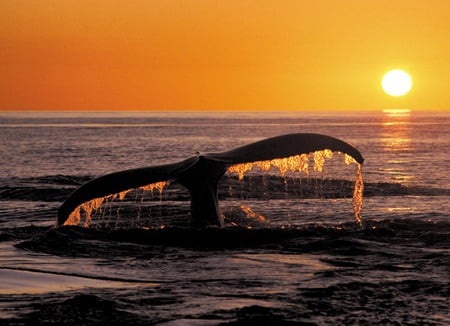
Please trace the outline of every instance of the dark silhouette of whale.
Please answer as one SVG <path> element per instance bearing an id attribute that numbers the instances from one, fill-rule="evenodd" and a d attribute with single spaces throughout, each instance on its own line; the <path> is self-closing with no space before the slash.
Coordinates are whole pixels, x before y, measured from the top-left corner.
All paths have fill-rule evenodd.
<path id="1" fill-rule="evenodd" d="M 105 175 L 90 181 L 83 185 L 73 192 L 59 208 L 57 222 L 59 226 L 64 224 L 71 214 L 77 207 L 85 202 L 127 190 L 142 187 L 157 182 L 169 180 L 175 180 L 188 189 L 191 197 L 191 217 L 193 226 L 200 227 L 212 225 L 223 226 L 224 222 L 218 204 L 217 187 L 220 180 L 229 167 L 236 164 L 270 160 L 304 154 L 326 149 L 347 154 L 360 164 L 365 160 L 357 149 L 345 142 L 331 136 L 309 133 L 299 133 L 278 136 L 266 139 L 227 151 L 218 153 L 198 154 L 180 162 L 156 166 L 126 170 Z"/>

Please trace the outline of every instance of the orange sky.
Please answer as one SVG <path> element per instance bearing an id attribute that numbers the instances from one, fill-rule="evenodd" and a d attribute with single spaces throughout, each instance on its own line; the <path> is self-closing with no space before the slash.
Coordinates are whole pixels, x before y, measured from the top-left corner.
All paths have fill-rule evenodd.
<path id="1" fill-rule="evenodd" d="M 0 110 L 302 110 L 379 110 L 392 107 L 426 110 L 450 110 L 450 1 L 442 0 L 288 0 L 228 0 L 224 1 L 204 0 L 38 0 L 0 1 Z M 410 72 L 414 83 L 412 91 L 404 97 L 394 98 L 384 94 L 380 86 L 380 80 L 385 71 L 392 68 L 403 68 Z"/>

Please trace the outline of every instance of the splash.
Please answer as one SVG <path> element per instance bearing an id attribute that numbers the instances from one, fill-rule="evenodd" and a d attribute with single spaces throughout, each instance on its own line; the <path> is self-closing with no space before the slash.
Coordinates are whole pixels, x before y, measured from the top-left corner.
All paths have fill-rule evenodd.
<path id="1" fill-rule="evenodd" d="M 103 203 L 113 201 L 117 199 L 123 201 L 129 192 L 133 191 L 135 189 L 129 189 L 118 193 L 112 194 L 107 196 L 93 199 L 83 203 L 76 208 L 69 216 L 64 225 L 79 225 L 83 215 L 84 219 L 83 226 L 88 227 L 92 220 L 92 215 L 101 208 Z M 154 189 L 158 190 L 161 196 L 164 189 L 169 183 L 169 181 L 163 181 L 154 183 L 138 188 L 142 191 L 150 191 L 153 195 Z"/>
<path id="2" fill-rule="evenodd" d="M 241 205 L 240 208 L 246 215 L 247 218 L 250 218 L 261 222 L 265 222 L 266 220 L 266 218 L 262 215 L 253 211 L 250 207 L 243 205 Z"/>
<path id="3" fill-rule="evenodd" d="M 315 172 L 323 172 L 326 161 L 332 159 L 334 154 L 333 150 L 325 149 L 307 154 L 296 155 L 284 158 L 275 159 L 264 161 L 258 161 L 251 163 L 243 163 L 230 166 L 227 170 L 228 173 L 236 173 L 239 180 L 243 180 L 245 173 L 253 170 L 257 168 L 261 171 L 269 171 L 273 168 L 277 169 L 283 178 L 288 172 L 292 173 L 299 172 L 309 176 L 310 160 L 313 162 L 312 167 Z M 362 223 L 362 218 L 361 214 L 363 202 L 363 192 L 364 188 L 362 172 L 362 166 L 351 156 L 347 154 L 344 154 L 344 162 L 346 165 L 355 164 L 357 165 L 356 179 L 353 192 L 353 201 L 352 203 L 355 220 L 360 226 Z M 336 152 L 341 155 L 341 152 Z"/>

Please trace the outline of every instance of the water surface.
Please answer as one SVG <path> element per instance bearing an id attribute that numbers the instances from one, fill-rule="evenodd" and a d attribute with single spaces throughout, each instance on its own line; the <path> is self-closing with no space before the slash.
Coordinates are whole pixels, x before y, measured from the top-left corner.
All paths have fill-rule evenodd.
<path id="1" fill-rule="evenodd" d="M 412 113 L 395 117 L 381 112 L 368 114 L 242 113 L 158 113 L 42 114 L 0 114 L 0 317 L 5 324 L 50 323 L 70 323 L 119 322 L 123 324 L 178 323 L 209 325 L 253 322 L 279 325 L 284 323 L 337 324 L 415 324 L 448 325 L 450 321 L 448 306 L 450 261 L 449 212 L 450 181 L 448 176 L 450 115 Z M 152 199 L 126 200 L 119 211 L 103 216 L 110 226 L 54 228 L 57 208 L 76 187 L 95 177 L 118 170 L 175 162 L 202 152 L 218 152 L 276 135 L 296 132 L 324 133 L 351 143 L 363 153 L 365 190 L 362 228 L 355 224 L 348 187 L 354 180 L 354 167 L 341 165 L 333 159 L 321 175 L 312 175 L 302 181 L 323 188 L 316 196 L 292 193 L 294 187 L 285 188 L 283 178 L 271 177 L 272 186 L 264 191 L 256 179 L 249 178 L 245 183 L 236 183 L 227 174 L 220 188 L 220 205 L 226 216 L 227 227 L 198 230 L 189 229 L 189 197 L 174 188 Z M 248 207 L 265 219 L 252 218 L 243 212 L 242 206 Z M 327 183 L 341 187 L 330 195 Z"/>

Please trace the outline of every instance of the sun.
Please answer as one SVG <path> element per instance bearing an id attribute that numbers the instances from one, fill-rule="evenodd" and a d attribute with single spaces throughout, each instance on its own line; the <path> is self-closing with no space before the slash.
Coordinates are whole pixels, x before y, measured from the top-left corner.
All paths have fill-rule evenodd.
<path id="1" fill-rule="evenodd" d="M 397 69 L 388 71 L 383 77 L 382 80 L 382 87 L 385 92 L 390 95 L 395 97 L 400 96 L 407 94 L 410 90 L 412 86 L 412 80 L 409 74 L 403 70 Z"/>

